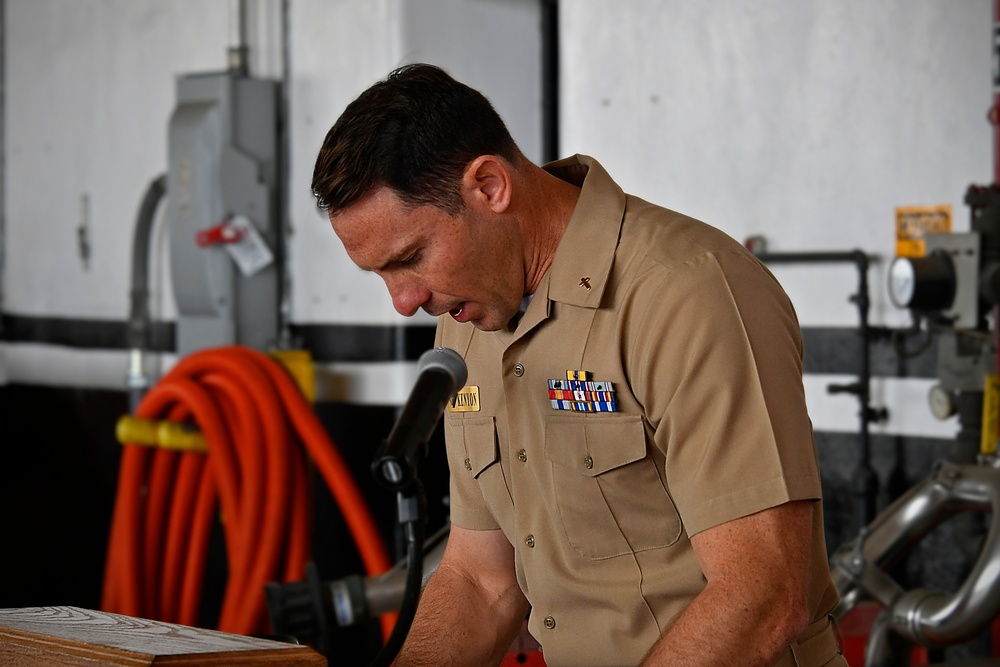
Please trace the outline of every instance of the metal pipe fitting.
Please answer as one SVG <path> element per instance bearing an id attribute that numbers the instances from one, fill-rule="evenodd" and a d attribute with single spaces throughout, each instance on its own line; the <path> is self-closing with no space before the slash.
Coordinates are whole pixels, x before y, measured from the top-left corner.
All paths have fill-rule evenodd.
<path id="1" fill-rule="evenodd" d="M 872 642 L 866 655 L 866 665 L 884 664 L 881 647 L 889 647 L 892 643 L 876 636 L 891 632 L 911 642 L 931 647 L 940 647 L 965 641 L 987 627 L 1000 612 L 1000 506 L 1000 471 L 992 466 L 962 465 L 941 462 L 930 476 L 901 497 L 871 523 L 866 532 L 837 551 L 831 560 L 831 570 L 842 599 L 834 615 L 841 619 L 865 593 L 886 605 L 886 612 L 872 633 Z M 938 524 L 960 512 L 991 513 L 991 524 L 979 557 L 966 579 L 956 591 L 950 594 L 922 589 L 903 591 L 883 571 Z"/>

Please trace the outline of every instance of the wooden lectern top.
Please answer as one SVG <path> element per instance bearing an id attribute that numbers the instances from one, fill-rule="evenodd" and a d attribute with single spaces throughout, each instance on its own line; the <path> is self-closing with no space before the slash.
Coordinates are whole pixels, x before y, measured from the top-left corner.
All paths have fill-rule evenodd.
<path id="1" fill-rule="evenodd" d="M 9 609 L 0 609 L 0 665 L 12 667 L 108 665 L 133 666 L 159 665 L 211 667 L 226 665 L 254 666 L 267 665 L 326 667 L 327 659 L 309 647 L 281 642 L 67 606 Z"/>

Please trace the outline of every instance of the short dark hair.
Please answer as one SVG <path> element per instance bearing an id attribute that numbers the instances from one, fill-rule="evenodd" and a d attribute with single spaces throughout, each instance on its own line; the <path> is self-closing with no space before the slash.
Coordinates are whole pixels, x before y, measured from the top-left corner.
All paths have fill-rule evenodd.
<path id="1" fill-rule="evenodd" d="M 388 186 L 404 203 L 414 206 L 430 204 L 456 216 L 464 207 L 460 189 L 461 176 L 469 162 L 482 155 L 498 155 L 515 165 L 521 154 L 504 123 L 490 103 L 481 93 L 454 79 L 439 67 L 426 64 L 413 64 L 396 69 L 384 80 L 376 83 L 351 102 L 327 134 L 314 167 L 312 189 L 319 207 L 336 214 L 379 187 Z"/>

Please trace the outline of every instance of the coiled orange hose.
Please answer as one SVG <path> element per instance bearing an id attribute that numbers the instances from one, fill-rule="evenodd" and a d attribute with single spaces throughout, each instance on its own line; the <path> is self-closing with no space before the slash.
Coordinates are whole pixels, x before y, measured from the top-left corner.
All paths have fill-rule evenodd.
<path id="1" fill-rule="evenodd" d="M 208 444 L 209 454 L 127 446 L 122 454 L 102 595 L 103 610 L 187 625 L 197 625 L 209 538 L 217 510 L 221 512 L 227 555 L 228 577 L 217 629 L 238 634 L 265 634 L 269 631 L 264 588 L 267 583 L 302 580 L 310 553 L 310 508 L 307 487 L 306 456 L 316 465 L 343 514 L 369 577 L 386 572 L 391 564 L 383 542 L 349 470 L 318 418 L 287 371 L 271 357 L 246 347 L 234 346 L 203 350 L 183 359 L 145 395 L 135 417 L 196 423 Z M 382 617 L 383 635 L 388 636 L 396 617 L 394 613 Z"/>

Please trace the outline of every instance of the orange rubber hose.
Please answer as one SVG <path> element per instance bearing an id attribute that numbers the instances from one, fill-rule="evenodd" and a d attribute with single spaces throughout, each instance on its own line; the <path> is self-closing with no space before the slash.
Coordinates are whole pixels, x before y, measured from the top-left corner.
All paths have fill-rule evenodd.
<path id="1" fill-rule="evenodd" d="M 196 352 L 182 360 L 146 394 L 136 411 L 136 418 L 196 423 L 208 444 L 209 453 L 156 451 L 132 445 L 123 448 L 102 593 L 103 610 L 190 625 L 197 623 L 210 535 L 216 515 L 221 517 L 226 546 L 228 577 L 217 629 L 243 634 L 264 634 L 269 631 L 264 586 L 271 581 L 301 581 L 311 552 L 307 460 L 313 461 L 342 511 L 369 577 L 386 572 L 391 564 L 378 530 L 345 462 L 294 381 L 280 364 L 268 356 L 248 348 L 233 346 Z M 383 635 L 389 636 L 395 614 L 382 616 Z"/>
<path id="2" fill-rule="evenodd" d="M 371 519 L 359 490 L 354 483 L 349 469 L 311 408 L 305 400 L 292 379 L 277 364 L 263 364 L 281 394 L 296 429 L 316 463 L 341 510 L 354 538 L 367 571 L 370 575 L 387 571 L 391 565 L 380 536 Z M 382 615 L 381 621 L 383 636 L 388 638 L 398 616 L 395 612 Z M 233 353 L 254 359 L 262 363 L 268 359 L 265 355 L 249 348 L 234 348 Z"/>

